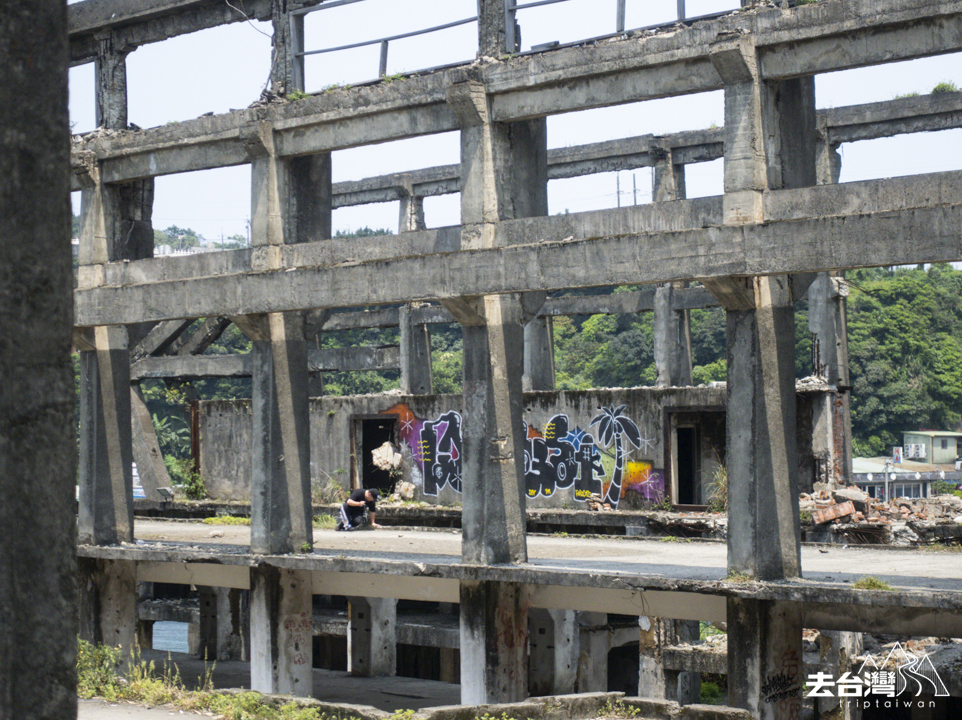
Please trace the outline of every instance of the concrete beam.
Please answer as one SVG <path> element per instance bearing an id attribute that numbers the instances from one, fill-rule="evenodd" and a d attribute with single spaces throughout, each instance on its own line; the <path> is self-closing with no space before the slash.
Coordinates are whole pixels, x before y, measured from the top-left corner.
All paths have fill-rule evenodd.
<path id="1" fill-rule="evenodd" d="M 252 360 L 250 354 L 235 355 L 208 355 L 147 357 L 131 365 L 131 380 L 138 380 L 150 378 L 181 379 L 212 377 L 252 377 Z M 368 347 L 344 348 L 318 348 L 313 346 L 308 349 L 308 368 L 310 372 L 342 372 L 396 370 L 400 368 L 399 347 L 395 346 L 374 348 Z"/>
<path id="2" fill-rule="evenodd" d="M 244 3 L 245 15 L 216 0 L 134 0 L 130 2 L 118 2 L 114 0 L 88 0 L 67 6 L 71 63 L 80 64 L 92 60 L 95 52 L 96 34 L 109 28 L 116 38 L 130 47 L 134 47 L 225 24 L 244 21 L 248 18 L 260 20 L 270 19 L 271 13 L 271 0 L 248 0 Z"/>
<path id="3" fill-rule="evenodd" d="M 920 207 L 899 213 L 889 211 L 773 222 L 747 227 L 716 227 L 660 234 L 615 234 L 616 229 L 602 217 L 582 217 L 576 226 L 570 216 L 501 222 L 496 234 L 508 241 L 535 240 L 550 228 L 557 241 L 436 255 L 428 264 L 422 256 L 336 267 L 294 267 L 285 272 L 250 273 L 240 285 L 236 275 L 192 278 L 121 287 L 98 287 L 75 290 L 75 324 L 84 327 L 176 318 L 384 304 L 458 297 L 465 295 L 690 280 L 737 275 L 789 273 L 928 262 L 949 262 L 962 258 L 962 205 L 947 204 L 936 207 Z M 854 183 L 838 194 L 843 197 L 870 190 L 871 184 Z M 809 188 L 803 191 L 781 191 L 815 197 L 822 188 Z M 907 235 L 916 239 L 911 245 L 901 241 Z M 577 237 L 564 240 L 576 227 Z"/>

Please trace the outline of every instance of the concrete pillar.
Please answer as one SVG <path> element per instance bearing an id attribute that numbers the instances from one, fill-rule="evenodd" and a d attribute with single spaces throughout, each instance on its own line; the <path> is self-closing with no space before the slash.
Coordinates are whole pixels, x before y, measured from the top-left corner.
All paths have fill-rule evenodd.
<path id="1" fill-rule="evenodd" d="M 432 374 L 430 337 L 427 325 L 413 322 L 414 305 L 408 304 L 399 308 L 400 324 L 400 342 L 401 390 L 402 394 L 430 394 L 432 390 Z"/>
<path id="2" fill-rule="evenodd" d="M 461 608 L 460 623 L 461 704 L 477 705 L 507 702 L 519 702 L 528 696 L 528 606 L 527 591 L 524 585 L 513 583 L 462 581 L 460 591 Z"/>
<path id="3" fill-rule="evenodd" d="M 576 691 L 577 673 L 579 657 L 579 632 L 575 611 L 565 610 L 533 609 L 529 609 L 529 694 L 535 696 L 572 694 Z"/>
<path id="4" fill-rule="evenodd" d="M 663 658 L 664 649 L 680 643 L 694 643 L 699 639 L 699 623 L 695 621 L 665 619 L 642 616 L 639 620 L 640 635 L 639 650 L 639 682 L 638 693 L 639 697 L 670 700 L 682 705 L 700 703 L 700 673 L 672 670 L 664 667 Z"/>
<path id="5" fill-rule="evenodd" d="M 395 676 L 397 660 L 397 637 L 396 632 L 397 610 L 397 600 L 392 598 L 361 598 L 351 597 L 349 602 L 348 649 L 348 672 L 353 676 L 366 677 Z"/>
<path id="6" fill-rule="evenodd" d="M 272 0 L 272 46 L 273 60 L 271 68 L 271 91 L 281 96 L 285 96 L 296 90 L 304 90 L 304 57 L 295 57 L 294 52 L 295 39 L 299 47 L 303 48 L 304 26 L 304 16 L 290 16 L 287 0 Z"/>
<path id="7" fill-rule="evenodd" d="M 809 329 L 813 336 L 813 373 L 822 376 L 828 384 L 837 388 L 837 397 L 829 411 L 827 424 L 829 436 L 826 448 L 830 479 L 848 483 L 851 477 L 851 419 L 849 411 L 850 384 L 848 368 L 848 354 L 846 316 L 846 302 L 848 287 L 844 279 L 832 273 L 819 273 L 808 290 L 809 310 Z"/>
<path id="8" fill-rule="evenodd" d="M 577 686 L 577 693 L 607 692 L 608 662 L 608 653 L 610 649 L 610 637 L 606 613 L 577 612 L 577 620 L 579 639 L 579 652 Z"/>
<path id="9" fill-rule="evenodd" d="M 522 374 L 525 324 L 536 315 L 545 298 L 544 293 L 451 299 L 445 306 L 463 326 L 462 525 L 462 561 L 473 565 L 526 562 L 523 465 Z M 547 214 L 547 164 L 546 127 L 544 119 L 514 123 L 493 123 L 484 84 L 476 81 L 468 81 L 449 87 L 447 100 L 461 123 L 461 197 L 462 249 L 493 248 L 498 221 Z M 471 704 L 519 701 L 527 695 L 527 598 L 523 587 L 464 581 L 461 585 L 461 653 L 462 703 Z M 482 52 L 499 38 L 496 27 L 499 2 L 481 2 Z"/>
<path id="10" fill-rule="evenodd" d="M 199 625 L 197 655 L 199 659 L 212 661 L 217 659 L 217 648 L 219 624 L 217 595 L 216 588 L 205 586 L 197 586 L 199 597 Z"/>
<path id="11" fill-rule="evenodd" d="M 819 669 L 837 679 L 847 672 L 856 672 L 858 668 L 855 658 L 863 652 L 862 633 L 838 631 L 829 631 L 821 630 L 819 637 Z M 838 697 L 819 697 L 814 699 L 817 716 L 820 720 L 861 720 L 862 709 L 857 702 L 841 702 Z"/>
<path id="12" fill-rule="evenodd" d="M 653 327 L 653 351 L 657 372 L 657 387 L 691 386 L 692 382 L 691 344 L 689 311 L 685 310 L 678 311 L 673 308 L 674 288 L 687 286 L 687 283 L 670 283 L 657 287 L 655 293 Z"/>
<path id="13" fill-rule="evenodd" d="M 798 497 L 798 468 L 795 428 L 794 315 L 789 278 L 782 277 L 760 277 L 750 281 L 756 309 L 726 311 L 728 347 L 727 420 L 726 425 L 729 523 L 728 544 L 728 567 L 730 573 L 746 574 L 761 581 L 799 577 L 801 572 Z"/>
<path id="14" fill-rule="evenodd" d="M 5 69 L 0 98 L 0 264 L 4 269 L 0 283 L 0 366 L 6 388 L 0 396 L 0 566 L 0 717 L 29 720 L 75 717 L 77 706 L 75 663 L 77 628 L 75 498 L 76 462 L 73 373 L 69 356 L 73 308 L 69 229 L 69 121 L 67 109 L 68 40 L 65 3 L 55 0 L 10 0 L 0 12 L 0 66 Z"/>
<path id="15" fill-rule="evenodd" d="M 675 311 L 673 304 L 673 289 L 687 287 L 686 283 L 666 283 L 656 289 L 653 319 L 653 353 L 658 375 L 656 383 L 657 387 L 669 387 L 688 386 L 692 384 L 691 342 L 690 333 L 690 314 L 688 310 Z M 686 198 L 685 169 L 684 164 L 674 164 L 671 147 L 653 147 L 655 161 L 652 178 L 652 196 L 654 203 Z"/>
<path id="16" fill-rule="evenodd" d="M 249 610 L 246 591 L 230 588 L 215 588 L 217 626 L 216 635 L 216 659 L 249 661 Z"/>
<path id="17" fill-rule="evenodd" d="M 137 563 L 85 558 L 79 558 L 78 569 L 80 637 L 91 643 L 120 647 L 125 658 L 134 646 L 137 634 L 136 583 Z"/>
<path id="18" fill-rule="evenodd" d="M 285 236 L 285 243 L 302 243 L 322 241 L 331 238 L 332 208 L 332 163 L 330 153 L 291 158 L 286 162 L 290 194 L 288 201 L 288 231 Z"/>
<path id="19" fill-rule="evenodd" d="M 463 436 L 463 561 L 471 563 L 525 562 L 526 558 L 524 531 L 522 424 L 521 408 L 523 328 L 544 303 L 544 295 L 513 295 L 455 300 L 444 304 L 464 327 Z M 498 123 L 491 121 L 487 96 L 482 82 L 468 81 L 450 87 L 447 100 L 461 122 L 461 190 L 462 248 L 469 249 L 493 248 L 498 221 L 547 214 L 547 167 L 546 126 L 543 119 L 516 123 Z M 495 20 L 490 14 L 497 3 L 482 3 L 482 26 Z"/>
<path id="20" fill-rule="evenodd" d="M 539 316 L 530 320 L 524 327 L 524 362 L 522 384 L 524 392 L 533 391 L 550 391 L 555 389 L 554 355 L 553 350 L 552 322 L 550 317 L 543 317 Z"/>
<path id="21" fill-rule="evenodd" d="M 676 674 L 675 683 L 669 687 L 676 687 L 676 695 L 673 699 L 681 705 L 699 704 L 701 700 L 700 692 L 701 688 L 701 674 L 697 672 L 681 671 Z M 699 621 L 683 620 L 673 620 L 676 637 L 679 643 L 695 644 L 700 640 L 700 625 Z"/>
<path id="22" fill-rule="evenodd" d="M 479 48 L 478 53 L 479 57 L 488 57 L 499 58 L 506 53 L 515 52 L 515 49 L 506 47 L 505 28 L 506 7 L 510 0 L 479 0 Z"/>
<path id="23" fill-rule="evenodd" d="M 252 553 L 275 554 L 311 551 L 313 536 L 311 498 L 307 344 L 304 336 L 303 317 L 292 313 L 235 319 L 252 338 L 252 401 L 253 421 L 251 547 Z"/>
<path id="24" fill-rule="evenodd" d="M 638 696 L 643 698 L 662 699 L 675 699 L 676 692 L 666 686 L 667 676 L 663 661 L 663 649 L 675 644 L 676 640 L 673 624 L 671 620 L 642 616 L 639 625 L 640 636 L 639 647 L 639 677 Z"/>
<path id="25" fill-rule="evenodd" d="M 128 124 L 127 107 L 127 94 L 126 57 L 133 48 L 117 47 L 111 30 L 104 30 L 97 36 L 98 46 L 95 62 L 96 88 L 96 110 L 95 114 L 97 126 L 114 129 L 126 129 Z"/>
<path id="26" fill-rule="evenodd" d="M 802 631 L 800 606 L 795 603 L 728 598 L 728 668 L 729 706 L 747 709 L 757 720 L 787 720 L 800 717 L 804 677 L 802 657 Z"/>
<path id="27" fill-rule="evenodd" d="M 122 327 L 99 327 L 84 335 L 91 341 L 88 349 L 80 352 L 80 447 L 78 536 L 81 544 L 109 545 L 133 541 L 132 466 L 130 402 L 130 369 L 126 329 Z"/>
<path id="28" fill-rule="evenodd" d="M 426 229 L 426 225 L 424 215 L 423 197 L 415 195 L 412 187 L 404 187 L 399 203 L 399 233 L 418 231 Z"/>
<path id="29" fill-rule="evenodd" d="M 262 693 L 285 694 L 305 697 L 312 695 L 313 609 L 311 572 L 281 569 L 265 565 L 251 568 L 251 689 Z"/>
<path id="30" fill-rule="evenodd" d="M 795 432 L 794 337 L 794 280 L 783 275 L 751 278 L 711 279 L 705 283 L 726 309 L 728 346 L 727 451 L 729 494 L 729 570 L 765 580 L 796 577 L 801 573 L 798 516 L 798 474 Z M 762 195 L 767 190 L 815 185 L 815 124 L 814 81 L 810 77 L 770 83 L 760 80 L 752 37 L 741 36 L 716 40 L 710 50 L 711 61 L 725 83 L 725 119 L 724 222 L 729 225 L 764 221 Z"/>

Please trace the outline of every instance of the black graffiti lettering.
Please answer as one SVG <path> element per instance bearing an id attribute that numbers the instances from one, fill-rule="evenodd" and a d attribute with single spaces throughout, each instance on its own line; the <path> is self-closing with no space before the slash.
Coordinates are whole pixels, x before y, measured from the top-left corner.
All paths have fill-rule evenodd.
<path id="1" fill-rule="evenodd" d="M 592 436 L 587 434 L 582 438 L 577 454 L 578 477 L 575 481 L 575 496 L 577 500 L 585 501 L 593 494 L 600 494 L 602 489 L 601 478 L 605 477 L 605 471 L 600 461 L 602 456 L 596 447 Z"/>
<path id="2" fill-rule="evenodd" d="M 421 431 L 420 445 L 423 459 L 423 490 L 425 494 L 435 496 L 446 485 L 450 485 L 455 491 L 460 493 L 462 489 L 462 466 L 461 417 L 457 412 L 449 411 L 433 421 L 424 422 Z"/>

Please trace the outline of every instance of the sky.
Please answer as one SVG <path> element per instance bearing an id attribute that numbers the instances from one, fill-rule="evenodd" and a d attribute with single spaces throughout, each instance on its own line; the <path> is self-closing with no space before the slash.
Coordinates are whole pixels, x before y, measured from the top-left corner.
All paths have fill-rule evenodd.
<path id="1" fill-rule="evenodd" d="M 129 121 L 145 128 L 246 107 L 259 98 L 270 72 L 270 23 L 247 22 L 203 31 L 136 49 L 127 59 Z M 193 229 L 210 241 L 246 233 L 250 212 L 250 169 L 243 166 L 156 178 L 153 225 L 161 230 L 172 225 Z M 723 124 L 723 95 L 721 91 L 551 116 L 547 120 L 549 148 L 562 147 L 647 134 L 697 129 Z M 308 14 L 305 21 L 305 48 L 312 51 L 378 39 L 472 17 L 476 11 L 476 0 L 365 0 Z M 816 106 L 826 108 L 880 101 L 911 92 L 926 93 L 943 80 L 962 86 L 962 53 L 872 68 L 821 75 L 816 78 Z M 962 169 L 961 129 L 842 145 L 842 182 Z M 460 149 L 456 132 L 333 152 L 333 180 L 337 182 L 458 162 Z M 523 51 L 534 45 L 555 41 L 564 43 L 615 32 L 616 0 L 571 0 L 518 11 Z M 578 212 L 651 201 L 651 170 L 643 169 L 549 182 L 549 213 Z M 472 23 L 389 43 L 388 75 L 473 60 L 477 51 L 476 24 Z M 306 59 L 306 91 L 316 92 L 330 86 L 353 84 L 377 78 L 380 51 L 378 43 L 361 48 L 313 55 Z M 94 78 L 93 63 L 70 70 L 70 110 L 74 133 L 94 129 Z M 333 230 L 352 231 L 364 226 L 397 232 L 397 202 L 334 210 Z M 626 0 L 627 30 L 674 20 L 676 0 Z M 688 197 L 717 195 L 722 193 L 722 160 L 686 167 Z M 459 197 L 451 195 L 425 200 L 425 217 L 428 228 L 459 224 Z M 740 0 L 686 0 L 688 17 L 735 10 Z M 79 212 L 79 193 L 73 194 L 75 212 Z"/>

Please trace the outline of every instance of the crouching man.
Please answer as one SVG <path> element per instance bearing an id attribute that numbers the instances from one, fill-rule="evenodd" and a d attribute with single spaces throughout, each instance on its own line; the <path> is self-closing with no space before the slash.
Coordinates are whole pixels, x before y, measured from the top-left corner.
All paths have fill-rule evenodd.
<path id="1" fill-rule="evenodd" d="M 366 508 L 369 514 L 371 528 L 381 528 L 376 522 L 376 502 L 379 497 L 379 489 L 357 489 L 351 492 L 350 496 L 342 505 L 340 509 L 340 521 L 335 529 L 350 531 L 358 529 L 364 523 L 364 513 Z"/>

